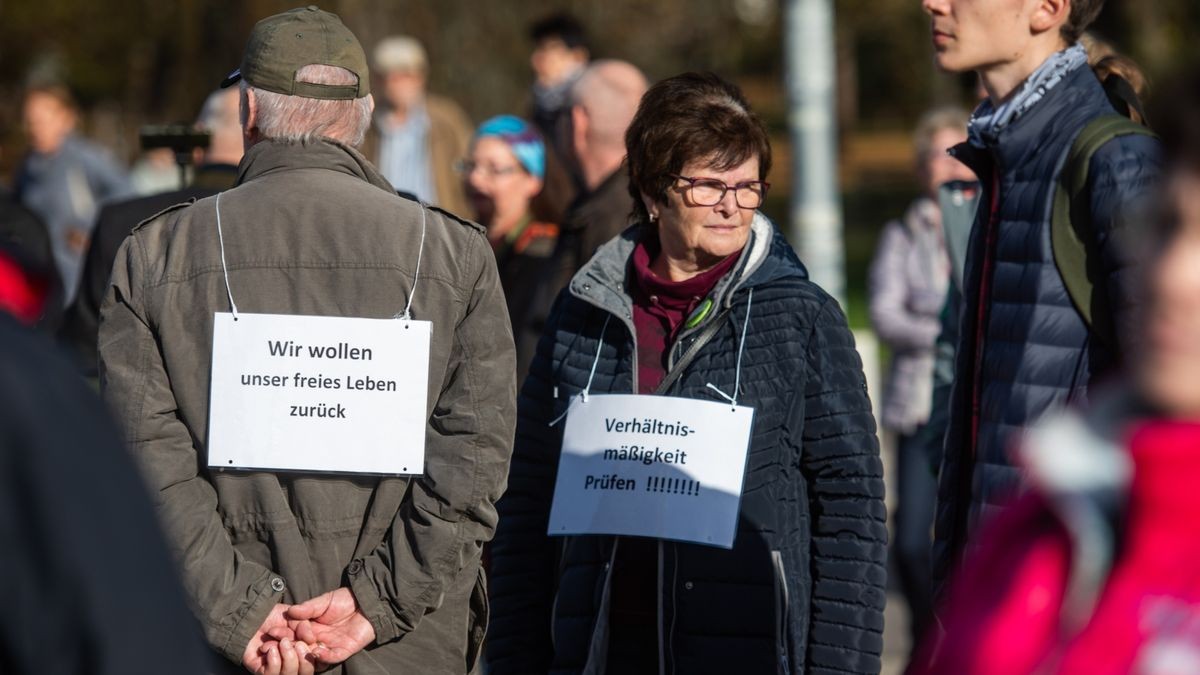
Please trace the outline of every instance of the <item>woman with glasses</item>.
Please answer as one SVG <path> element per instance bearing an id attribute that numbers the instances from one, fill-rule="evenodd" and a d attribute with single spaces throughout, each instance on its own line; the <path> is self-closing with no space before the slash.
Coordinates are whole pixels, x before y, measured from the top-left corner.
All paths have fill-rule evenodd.
<path id="1" fill-rule="evenodd" d="M 524 326 L 526 311 L 553 252 L 558 234 L 558 225 L 536 221 L 531 204 L 543 188 L 546 166 L 545 146 L 540 134 L 529 124 L 515 116 L 504 115 L 491 118 L 480 125 L 471 142 L 468 158 L 458 164 L 477 222 L 485 226 L 496 257 L 501 283 L 508 306 L 511 326 Z M 527 372 L 537 344 L 533 339 L 520 339 L 523 332 L 513 331 L 517 337 L 517 375 L 519 383 Z"/>
<path id="2" fill-rule="evenodd" d="M 492 625 L 488 646 L 491 674 L 514 673 L 732 673 L 879 672 L 883 622 L 886 526 L 878 445 L 859 356 L 838 303 L 815 285 L 778 229 L 758 211 L 767 195 L 771 150 L 766 131 L 737 88 L 713 75 L 685 74 L 660 82 L 646 93 L 625 138 L 635 225 L 600 249 L 559 295 L 519 399 L 519 421 L 507 493 L 499 503 L 500 520 L 492 553 Z M 754 410 L 746 441 L 703 448 L 708 455 L 730 457 L 745 474 L 736 498 L 736 528 L 729 548 L 670 539 L 599 534 L 547 537 L 551 509 L 570 506 L 555 487 L 567 428 L 587 393 L 635 395 L 649 407 L 655 396 L 674 397 L 681 405 L 720 402 Z M 638 516 L 648 520 L 659 517 L 653 505 Z"/>

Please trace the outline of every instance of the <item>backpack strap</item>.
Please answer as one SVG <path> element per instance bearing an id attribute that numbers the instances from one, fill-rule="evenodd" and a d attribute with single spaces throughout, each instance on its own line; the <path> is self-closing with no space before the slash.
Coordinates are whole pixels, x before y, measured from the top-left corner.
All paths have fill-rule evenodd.
<path id="1" fill-rule="evenodd" d="M 1099 257 L 1088 255 L 1096 245 L 1090 212 L 1090 193 L 1088 186 L 1090 163 L 1096 152 L 1110 141 L 1118 137 L 1130 135 L 1155 136 L 1149 129 L 1119 114 L 1108 114 L 1092 120 L 1079 134 L 1070 148 L 1055 191 L 1051 223 L 1051 243 L 1055 263 L 1073 304 L 1093 334 L 1106 341 L 1115 337 L 1115 327 L 1106 299 L 1093 294 Z"/>

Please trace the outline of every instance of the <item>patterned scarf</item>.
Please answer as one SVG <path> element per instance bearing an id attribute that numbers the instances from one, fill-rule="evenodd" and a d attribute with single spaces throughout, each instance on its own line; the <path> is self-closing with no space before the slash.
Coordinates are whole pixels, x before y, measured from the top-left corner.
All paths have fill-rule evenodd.
<path id="1" fill-rule="evenodd" d="M 974 113 L 969 125 L 969 140 L 974 147 L 985 149 L 995 143 L 1002 132 L 1041 101 L 1050 90 L 1076 69 L 1087 64 L 1087 53 L 1082 45 L 1076 44 L 1051 56 L 1021 85 L 1008 101 L 997 107 L 991 99 L 985 100 Z"/>

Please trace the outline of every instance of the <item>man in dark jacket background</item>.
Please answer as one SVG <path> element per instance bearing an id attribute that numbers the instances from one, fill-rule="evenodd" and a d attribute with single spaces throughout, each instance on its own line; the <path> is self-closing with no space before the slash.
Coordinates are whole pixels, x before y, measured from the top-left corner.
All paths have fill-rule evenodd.
<path id="1" fill-rule="evenodd" d="M 0 483 L 0 531 L 5 539 L 0 561 L 0 593 L 6 609 L 0 616 L 0 672 L 48 675 L 146 675 L 165 672 L 193 675 L 212 672 L 200 631 L 189 610 L 144 488 L 128 455 L 122 449 L 105 408 L 54 351 L 0 311 Z"/>
<path id="2" fill-rule="evenodd" d="M 1119 365 L 1128 351 L 1136 296 L 1133 286 L 1138 261 L 1121 228 L 1122 216 L 1152 189 L 1158 174 L 1158 143 L 1141 135 L 1118 136 L 1103 146 L 1091 159 L 1086 203 L 1071 215 L 1093 239 L 1087 243 L 1089 268 L 1094 272 L 1095 298 L 1112 318 L 1113 329 L 1093 328 L 1074 305 L 1055 260 L 1050 238 L 1050 209 L 1066 154 L 1079 134 L 1094 119 L 1116 113 L 1077 39 L 1100 13 L 1104 0 L 1028 0 L 1014 14 L 1007 5 L 956 0 L 924 0 L 923 6 L 932 19 L 933 42 L 940 67 L 957 72 L 976 70 L 989 96 L 972 117 L 969 142 L 953 150 L 980 177 L 983 192 L 966 262 L 962 327 L 940 485 L 934 555 L 935 579 L 943 582 L 968 543 L 976 523 L 998 509 L 1022 481 L 1008 454 L 1019 432 L 1045 413 L 1071 403 L 1086 403 L 1090 386 Z"/>
<path id="3" fill-rule="evenodd" d="M 213 93 L 206 99 L 195 126 L 210 133 L 209 145 L 197 167 L 191 184 L 185 188 L 108 204 L 99 213 L 85 260 L 79 288 L 73 303 L 66 313 L 60 335 L 77 358 L 82 373 L 91 378 L 97 375 L 97 339 L 100 305 L 107 290 L 113 262 L 120 246 L 134 226 L 173 205 L 210 196 L 233 185 L 237 177 L 237 166 L 243 154 L 237 90 L 225 89 Z"/>
<path id="4" fill-rule="evenodd" d="M 524 333 L 535 344 L 541 335 L 555 298 L 602 244 L 617 236 L 628 227 L 634 204 L 627 190 L 628 175 L 623 166 L 625 155 L 624 135 L 648 86 L 645 76 L 633 64 L 616 60 L 601 60 L 590 64 L 571 88 L 569 161 L 582 190 L 572 203 L 561 226 L 552 261 L 548 264 L 524 326 L 514 326 L 514 333 Z"/>

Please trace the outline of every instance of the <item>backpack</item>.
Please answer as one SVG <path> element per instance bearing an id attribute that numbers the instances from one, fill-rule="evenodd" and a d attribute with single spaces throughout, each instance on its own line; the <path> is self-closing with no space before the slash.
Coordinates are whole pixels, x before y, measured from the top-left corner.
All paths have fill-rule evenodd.
<path id="1" fill-rule="evenodd" d="M 1089 252 L 1096 245 L 1091 226 L 1088 179 L 1091 160 L 1099 149 L 1114 138 L 1130 135 L 1155 136 L 1151 130 L 1121 114 L 1107 114 L 1094 119 L 1081 131 L 1070 148 L 1055 191 L 1051 222 L 1051 243 L 1055 263 L 1073 304 L 1092 333 L 1107 341 L 1115 337 L 1115 325 L 1106 299 L 1095 296 L 1093 279 L 1099 272 L 1096 268 L 1098 256 L 1090 256 Z"/>

